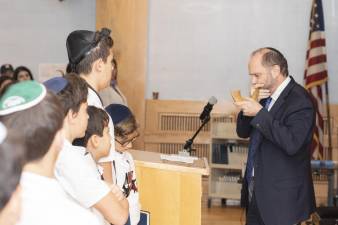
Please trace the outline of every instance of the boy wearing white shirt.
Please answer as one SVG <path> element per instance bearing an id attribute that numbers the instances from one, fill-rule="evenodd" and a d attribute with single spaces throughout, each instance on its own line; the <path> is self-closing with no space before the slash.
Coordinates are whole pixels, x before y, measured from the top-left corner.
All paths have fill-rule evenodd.
<path id="1" fill-rule="evenodd" d="M 128 207 L 126 199 L 120 198 L 121 194 L 116 186 L 109 186 L 98 176 L 96 164 L 90 155 L 86 154 L 86 149 L 71 144 L 76 138 L 83 137 L 87 128 L 88 121 L 87 106 L 87 85 L 85 81 L 75 74 L 68 74 L 63 77 L 52 78 L 44 83 L 48 89 L 55 93 L 63 106 L 64 116 L 64 126 L 63 130 L 65 134 L 65 142 L 56 163 L 55 170 L 55 176 L 67 193 L 85 208 L 92 208 L 95 213 L 101 218 L 101 224 L 105 224 L 104 219 L 111 223 L 118 225 L 122 224 L 126 221 L 128 214 Z"/>
<path id="2" fill-rule="evenodd" d="M 81 138 L 76 139 L 73 143 L 74 143 L 78 146 L 82 146 L 82 147 L 86 148 L 87 153 L 92 156 L 93 161 L 97 163 L 99 159 L 108 155 L 110 150 L 111 143 L 108 124 L 109 122 L 109 117 L 107 113 L 103 110 L 94 106 L 88 106 L 87 110 L 89 117 L 87 128 L 85 132 L 85 135 Z M 97 165 L 98 170 L 101 175 L 101 168 Z"/>
<path id="3" fill-rule="evenodd" d="M 129 108 L 123 105 L 119 104 L 112 104 L 108 106 L 107 105 L 106 110 L 112 119 L 114 123 L 115 133 L 115 147 L 116 151 L 114 155 L 113 167 L 117 185 L 120 187 L 127 198 L 129 203 L 130 225 L 137 225 L 140 219 L 140 210 L 139 195 L 136 178 L 136 174 L 135 165 L 133 159 L 131 155 L 128 151 L 132 146 L 132 142 L 139 136 L 137 123 L 135 118 Z"/>
<path id="4" fill-rule="evenodd" d="M 110 30 L 106 28 L 101 29 L 103 30 L 95 32 L 86 30 L 77 30 L 72 32 L 68 35 L 66 43 L 69 62 L 69 66 L 72 72 L 75 72 L 88 83 L 88 105 L 92 105 L 97 107 L 103 109 L 103 103 L 98 93 L 109 86 L 111 81 L 113 66 L 113 41 L 110 35 Z M 109 155 L 100 159 L 99 162 L 104 169 L 104 175 L 103 173 L 106 182 L 113 183 L 112 172 L 112 167 L 113 155 L 115 150 L 114 139 L 114 126 L 110 118 L 109 127 L 111 138 L 111 147 Z"/>
<path id="5" fill-rule="evenodd" d="M 8 128 L 12 129 L 18 134 L 23 136 L 27 150 L 26 155 L 26 159 L 28 162 L 24 167 L 20 183 L 21 188 L 22 210 L 18 225 L 54 225 L 67 224 L 100 225 L 99 220 L 93 213 L 84 208 L 68 197 L 54 177 L 54 166 L 63 142 L 63 134 L 62 130 L 63 120 L 63 115 L 60 103 L 53 93 L 47 92 L 44 86 L 34 81 L 25 81 L 11 85 L 0 98 L 0 111 L 1 119 Z"/>

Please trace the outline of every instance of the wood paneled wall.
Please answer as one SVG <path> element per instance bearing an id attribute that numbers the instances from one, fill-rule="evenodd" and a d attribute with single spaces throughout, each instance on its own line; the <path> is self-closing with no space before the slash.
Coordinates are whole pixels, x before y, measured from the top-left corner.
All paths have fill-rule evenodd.
<path id="1" fill-rule="evenodd" d="M 118 63 L 118 78 L 119 86 L 127 98 L 128 104 L 134 113 L 140 125 L 140 132 L 142 135 L 144 130 L 145 110 L 145 90 L 146 76 L 147 54 L 148 22 L 148 0 L 96 0 L 96 28 L 99 29 L 106 27 L 112 29 L 112 36 L 114 40 L 114 53 Z M 144 149 L 143 139 L 143 135 L 134 143 L 134 148 L 139 149 Z"/>

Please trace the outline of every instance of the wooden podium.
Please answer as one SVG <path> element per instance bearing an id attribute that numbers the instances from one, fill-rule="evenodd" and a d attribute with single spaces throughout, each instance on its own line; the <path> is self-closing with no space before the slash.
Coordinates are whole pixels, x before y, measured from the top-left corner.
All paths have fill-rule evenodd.
<path id="1" fill-rule="evenodd" d="M 201 208 L 202 186 L 202 175 L 209 175 L 209 169 L 206 158 L 195 160 L 192 164 L 162 160 L 159 153 L 135 150 L 130 151 L 134 159 L 135 163 L 140 197 L 141 209 L 150 212 L 150 225 L 201 225 Z"/>

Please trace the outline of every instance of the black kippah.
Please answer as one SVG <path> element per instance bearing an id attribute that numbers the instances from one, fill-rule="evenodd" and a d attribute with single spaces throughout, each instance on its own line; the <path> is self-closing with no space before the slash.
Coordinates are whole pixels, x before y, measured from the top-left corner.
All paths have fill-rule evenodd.
<path id="1" fill-rule="evenodd" d="M 77 30 L 70 33 L 67 38 L 66 44 L 69 61 L 72 71 L 74 71 L 76 66 L 84 57 L 88 55 L 93 48 L 95 48 L 101 39 L 110 35 L 111 31 L 107 28 L 103 28 L 100 32 L 96 32 L 85 30 Z"/>
<path id="2" fill-rule="evenodd" d="M 130 109 L 127 106 L 119 104 L 109 104 L 105 109 L 107 113 L 108 113 L 111 118 L 113 122 L 113 124 L 117 124 L 124 120 L 132 115 L 132 113 Z"/>

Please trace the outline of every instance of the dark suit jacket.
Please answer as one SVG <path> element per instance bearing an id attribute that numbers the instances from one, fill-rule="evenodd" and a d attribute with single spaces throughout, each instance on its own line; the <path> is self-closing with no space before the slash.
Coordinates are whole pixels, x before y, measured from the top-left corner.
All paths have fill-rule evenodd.
<path id="1" fill-rule="evenodd" d="M 245 138 L 249 137 L 253 129 L 257 129 L 261 133 L 260 148 L 256 151 L 254 168 L 255 172 L 255 186 L 254 191 L 258 208 L 265 225 L 291 225 L 307 219 L 315 208 L 315 201 L 310 162 L 311 158 L 310 145 L 312 140 L 313 130 L 315 122 L 315 111 L 310 96 L 303 87 L 296 83 L 291 76 L 291 80 L 272 107 L 269 112 L 263 107 L 255 117 L 251 117 L 243 116 L 242 112 L 238 115 L 237 124 L 237 133 L 239 137 Z M 247 185 L 244 178 L 241 202 L 243 206 L 247 206 Z"/>

